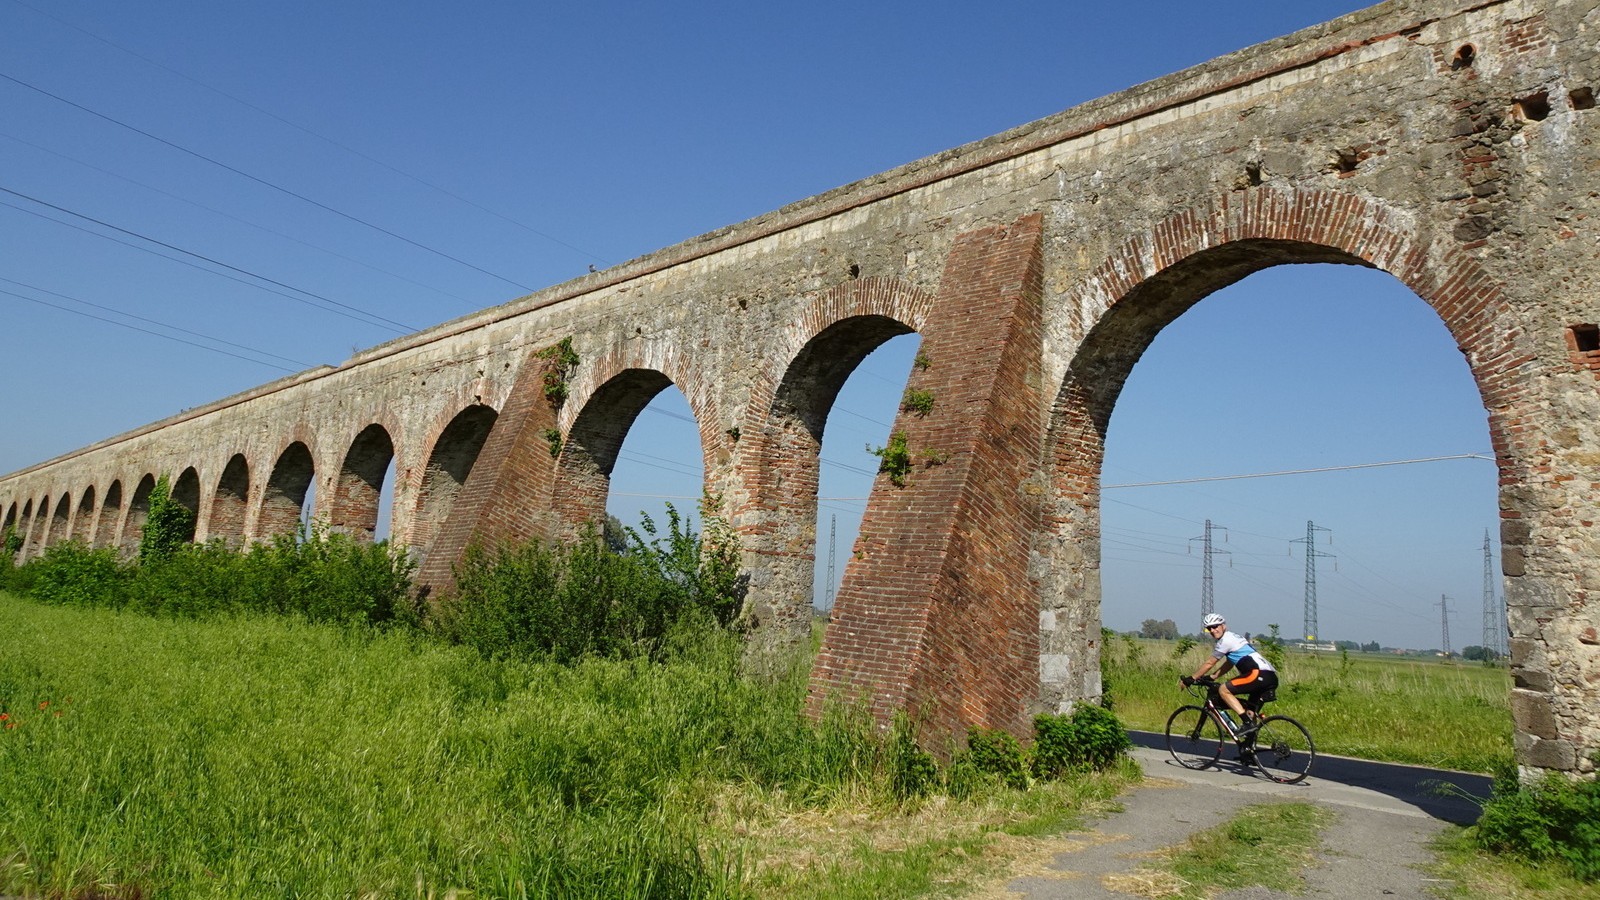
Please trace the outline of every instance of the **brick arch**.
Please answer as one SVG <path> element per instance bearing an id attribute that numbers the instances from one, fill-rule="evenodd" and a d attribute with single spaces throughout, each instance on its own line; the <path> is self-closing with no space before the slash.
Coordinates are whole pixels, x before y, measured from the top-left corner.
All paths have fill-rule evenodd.
<path id="1" fill-rule="evenodd" d="M 449 421 L 439 428 L 429 446 L 427 461 L 422 470 L 408 542 L 420 561 L 425 559 L 435 537 L 457 500 L 498 416 L 496 408 L 480 403 L 473 403 L 456 409 Z"/>
<path id="2" fill-rule="evenodd" d="M 1125 242 L 1061 300 L 1063 308 L 1084 311 L 1080 345 L 1070 361 L 1052 409 L 1048 449 L 1054 501 L 1047 505 L 1040 546 L 1042 622 L 1042 671 L 1055 673 L 1042 687 L 1044 704 L 1054 706 L 1076 697 L 1098 695 L 1100 480 L 1105 435 L 1114 404 L 1133 366 L 1160 330 L 1205 296 L 1256 271 L 1280 264 L 1327 262 L 1359 265 L 1383 270 L 1397 278 L 1435 310 L 1463 350 L 1489 415 L 1490 431 L 1503 481 L 1521 455 L 1506 424 L 1526 401 L 1524 371 L 1530 359 L 1514 351 L 1522 336 L 1501 289 L 1471 256 L 1455 248 L 1435 249 L 1426 236 L 1415 233 L 1407 216 L 1366 197 L 1320 190 L 1256 190 L 1222 196 L 1210 207 L 1181 211 Z"/>
<path id="3" fill-rule="evenodd" d="M 245 539 L 247 512 L 249 507 L 250 469 L 248 461 L 243 453 L 235 453 L 229 457 L 213 490 L 207 529 L 207 539 L 220 539 L 232 545 L 239 545 Z"/>
<path id="4" fill-rule="evenodd" d="M 256 521 L 256 537 L 269 538 L 282 534 L 293 534 L 298 530 L 306 499 L 315 477 L 315 454 L 306 441 L 298 438 L 288 442 L 275 458 L 259 503 Z"/>
<path id="5" fill-rule="evenodd" d="M 684 396 L 697 427 L 707 490 L 715 479 L 713 474 L 728 459 L 734 441 L 728 432 L 733 423 L 724 423 L 715 383 L 710 367 L 696 365 L 671 342 L 651 342 L 639 347 L 614 347 L 590 362 L 580 364 L 582 374 L 574 386 L 578 388 L 561 412 L 564 442 L 557 463 L 553 500 L 557 535 L 570 539 L 584 526 L 604 520 L 611 477 L 621 447 L 639 414 L 663 389 L 676 385 Z"/>
<path id="6" fill-rule="evenodd" d="M 63 491 L 59 496 L 50 520 L 46 546 L 50 546 L 65 542 L 70 537 L 70 524 L 72 508 L 70 492 Z"/>
<path id="7" fill-rule="evenodd" d="M 95 547 L 117 547 L 117 528 L 121 524 L 122 512 L 122 481 L 114 478 L 101 499 L 94 528 L 93 543 Z"/>
<path id="8" fill-rule="evenodd" d="M 192 542 L 195 537 L 201 506 L 202 487 L 198 471 L 195 466 L 189 466 L 182 471 L 171 486 L 171 499 L 190 513 L 184 538 L 185 542 Z"/>
<path id="9" fill-rule="evenodd" d="M 82 542 L 87 545 L 92 541 L 95 521 L 96 503 L 97 495 L 95 486 L 91 484 L 84 489 L 74 517 L 71 538 Z"/>
<path id="10" fill-rule="evenodd" d="M 140 478 L 129 500 L 120 545 L 123 552 L 132 554 L 137 552 L 149 511 L 149 498 L 157 482 L 156 475 L 147 471 Z"/>
<path id="11" fill-rule="evenodd" d="M 396 454 L 391 430 L 380 423 L 374 422 L 367 425 L 350 440 L 338 469 L 334 474 L 332 492 L 326 507 L 329 527 L 334 530 L 348 533 L 363 541 L 372 541 L 377 531 L 379 507 L 385 476 Z"/>
<path id="12" fill-rule="evenodd" d="M 841 284 L 815 298 L 780 335 L 767 368 L 753 387 L 739 445 L 739 501 L 731 517 L 744 549 L 744 565 L 751 575 L 745 614 L 750 624 L 784 640 L 797 640 L 809 633 L 813 588 L 820 450 L 827 418 L 845 381 L 867 355 L 893 337 L 923 330 L 932 311 L 934 296 L 894 277 L 869 277 Z"/>
<path id="13" fill-rule="evenodd" d="M 34 543 L 34 532 L 37 526 L 37 518 L 35 514 L 35 501 L 30 497 L 25 500 L 19 523 L 18 531 L 22 539 L 22 545 L 19 551 L 19 561 L 32 557 L 37 549 Z M 48 502 L 47 498 L 44 502 Z"/>

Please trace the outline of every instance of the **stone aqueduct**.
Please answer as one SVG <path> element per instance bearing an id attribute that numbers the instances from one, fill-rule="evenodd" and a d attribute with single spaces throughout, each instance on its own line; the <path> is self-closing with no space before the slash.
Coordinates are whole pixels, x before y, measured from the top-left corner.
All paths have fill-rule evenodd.
<path id="1" fill-rule="evenodd" d="M 1590 0 L 1397 0 L 1202 65 L 658 252 L 168 419 L 0 478 L 0 514 L 32 554 L 67 538 L 126 547 L 136 536 L 154 478 L 170 474 L 178 498 L 198 513 L 196 537 L 247 540 L 292 528 L 313 482 L 319 517 L 356 534 L 372 534 L 382 473 L 395 461 L 394 535 L 423 554 L 423 582 L 446 585 L 450 562 L 469 540 L 561 534 L 601 514 L 617 449 L 640 409 L 669 382 L 681 388 L 700 426 L 707 487 L 740 537 L 749 578 L 748 613 L 760 642 L 800 641 L 809 623 L 819 444 L 829 406 L 854 364 L 890 336 L 918 331 L 926 364 L 913 370 L 910 387 L 934 395 L 933 411 L 897 420 L 918 465 L 900 487 L 879 475 L 813 676 L 813 694 L 867 695 L 879 712 L 914 708 L 947 733 L 970 723 L 1024 730 L 1030 713 L 1099 693 L 1099 475 L 1105 429 L 1124 378 L 1157 331 L 1212 291 L 1271 265 L 1328 261 L 1379 268 L 1403 282 L 1447 324 L 1477 380 L 1498 465 L 1505 596 L 1509 607 L 1518 761 L 1529 767 L 1591 772 L 1600 734 L 1600 424 L 1600 2 Z M 565 403 L 550 403 L 542 387 L 563 338 L 578 356 Z"/>

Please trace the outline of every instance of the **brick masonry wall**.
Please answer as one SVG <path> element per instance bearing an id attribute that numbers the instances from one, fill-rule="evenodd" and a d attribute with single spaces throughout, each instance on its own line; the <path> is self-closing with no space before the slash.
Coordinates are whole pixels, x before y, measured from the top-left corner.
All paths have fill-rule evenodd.
<path id="1" fill-rule="evenodd" d="M 949 256 L 919 354 L 927 365 L 915 368 L 907 391 L 927 391 L 934 403 L 925 414 L 902 408 L 892 433 L 905 435 L 914 465 L 901 486 L 892 486 L 889 474 L 879 474 L 814 672 L 809 708 L 817 715 L 828 699 L 866 698 L 882 720 L 897 710 L 911 710 L 927 746 L 942 750 L 963 739 L 968 725 L 1027 732 L 1026 707 L 1017 700 L 1037 693 L 1037 601 L 1026 577 L 1026 558 L 1038 527 L 1038 497 L 1025 487 L 1039 466 L 1043 434 L 1038 414 L 1041 370 L 1041 216 L 1034 215 L 1011 225 L 962 234 Z"/>

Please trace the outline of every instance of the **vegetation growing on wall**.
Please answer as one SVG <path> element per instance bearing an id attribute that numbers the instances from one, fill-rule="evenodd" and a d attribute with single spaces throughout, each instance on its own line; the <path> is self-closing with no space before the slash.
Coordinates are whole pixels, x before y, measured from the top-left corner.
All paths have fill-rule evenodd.
<path id="1" fill-rule="evenodd" d="M 148 564 L 158 563 L 165 560 L 190 541 L 194 533 L 194 516 L 192 512 L 172 498 L 168 477 L 163 474 L 158 479 L 148 498 L 148 512 L 142 528 L 139 549 L 139 559 L 141 563 Z"/>
<path id="2" fill-rule="evenodd" d="M 551 364 L 543 376 L 543 390 L 546 398 L 552 406 L 559 407 L 566 401 L 569 392 L 568 381 L 580 360 L 573 348 L 571 338 L 566 337 L 556 344 L 539 351 L 536 355 L 539 359 L 548 360 Z"/>

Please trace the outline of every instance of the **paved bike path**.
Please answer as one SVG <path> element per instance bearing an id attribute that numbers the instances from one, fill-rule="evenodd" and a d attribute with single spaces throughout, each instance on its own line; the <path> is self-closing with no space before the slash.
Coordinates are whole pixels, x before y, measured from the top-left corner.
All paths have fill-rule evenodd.
<path id="1" fill-rule="evenodd" d="M 1063 898 L 1118 900 L 1150 895 L 1151 879 L 1139 869 L 1154 853 L 1182 842 L 1195 833 L 1228 822 L 1242 807 L 1256 803 L 1310 801 L 1332 810 L 1337 818 L 1323 832 L 1317 862 L 1303 871 L 1310 897 L 1425 897 L 1435 882 L 1419 868 L 1431 859 L 1427 844 L 1449 823 L 1467 824 L 1477 819 L 1478 804 L 1458 796 L 1440 795 L 1435 786 L 1444 781 L 1479 799 L 1488 796 L 1489 780 L 1486 776 L 1320 755 L 1306 783 L 1280 786 L 1232 760 L 1236 752 L 1229 746 L 1223 762 L 1211 769 L 1193 772 L 1172 762 L 1161 735 L 1135 732 L 1133 756 L 1142 764 L 1148 780 L 1121 798 L 1123 809 L 1081 831 L 1063 835 L 1045 860 L 988 896 L 1040 900 Z M 1220 894 L 1220 900 L 1266 900 L 1291 896 L 1259 887 Z"/>

